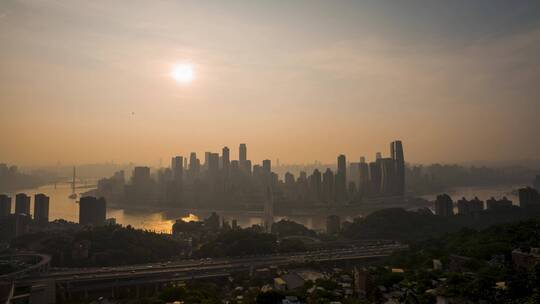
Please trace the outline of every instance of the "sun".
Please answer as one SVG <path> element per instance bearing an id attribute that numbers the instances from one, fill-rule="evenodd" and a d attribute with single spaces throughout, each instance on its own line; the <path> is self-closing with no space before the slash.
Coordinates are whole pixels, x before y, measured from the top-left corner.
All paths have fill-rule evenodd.
<path id="1" fill-rule="evenodd" d="M 190 64 L 177 64 L 175 65 L 174 65 L 171 71 L 171 76 L 174 80 L 178 82 L 178 83 L 187 84 L 191 83 L 194 79 L 195 78 L 193 66 Z"/>

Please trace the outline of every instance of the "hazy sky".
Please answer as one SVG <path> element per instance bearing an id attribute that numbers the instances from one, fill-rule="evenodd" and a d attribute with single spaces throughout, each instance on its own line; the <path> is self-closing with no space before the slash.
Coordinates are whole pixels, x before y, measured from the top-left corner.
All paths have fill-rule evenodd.
<path id="1" fill-rule="evenodd" d="M 238 142 L 248 143 L 248 157 L 255 160 L 280 158 L 282 163 L 319 161 L 333 162 L 338 153 L 345 153 L 352 162 L 364 154 L 371 160 L 377 150 L 388 154 L 389 141 L 403 139 L 407 161 L 415 162 L 457 162 L 469 160 L 500 160 L 540 158 L 540 1 L 460 1 L 252 1 L 15 1 L 0 1 L 0 161 L 19 164 L 78 163 L 109 161 L 155 164 L 161 156 L 166 161 L 173 154 L 186 155 L 190 152 L 218 151 L 227 144 L 236 159 Z M 170 77 L 171 68 L 178 63 L 189 63 L 194 67 L 195 79 L 191 84 L 179 84 Z"/>

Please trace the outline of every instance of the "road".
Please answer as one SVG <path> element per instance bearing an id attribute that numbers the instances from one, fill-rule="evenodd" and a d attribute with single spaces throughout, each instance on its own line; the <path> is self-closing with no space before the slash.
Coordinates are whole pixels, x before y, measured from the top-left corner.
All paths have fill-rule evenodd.
<path id="1" fill-rule="evenodd" d="M 185 260 L 174 262 L 157 263 L 128 266 L 59 270 L 51 269 L 49 273 L 37 274 L 20 280 L 27 283 L 46 280 L 53 280 L 59 283 L 67 282 L 76 284 L 84 282 L 113 280 L 117 281 L 142 279 L 151 281 L 178 280 L 187 278 L 220 274 L 227 274 L 231 272 L 253 268 L 255 269 L 273 266 L 284 266 L 292 263 L 337 261 L 381 257 L 390 255 L 393 251 L 405 249 L 406 246 L 392 242 L 387 242 L 380 244 L 369 244 L 340 249 L 322 250 L 308 252 L 287 254 L 276 254 L 260 256 L 248 256 L 233 258 L 205 259 L 197 260 Z"/>

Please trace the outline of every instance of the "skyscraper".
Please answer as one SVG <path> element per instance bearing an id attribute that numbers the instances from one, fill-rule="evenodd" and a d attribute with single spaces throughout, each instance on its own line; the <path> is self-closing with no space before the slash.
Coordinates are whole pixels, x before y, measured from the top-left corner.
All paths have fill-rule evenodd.
<path id="1" fill-rule="evenodd" d="M 222 166 L 223 170 L 227 173 L 229 171 L 230 163 L 230 151 L 228 147 L 226 145 L 222 150 Z"/>
<path id="2" fill-rule="evenodd" d="M 331 204 L 335 201 L 334 182 L 334 175 L 331 169 L 327 168 L 325 172 L 322 177 L 322 192 L 324 200 L 329 204 Z"/>
<path id="3" fill-rule="evenodd" d="M 391 142 L 390 148 L 391 156 L 395 164 L 395 183 L 396 181 L 395 190 L 395 194 L 399 195 L 403 195 L 405 192 L 405 168 L 404 155 L 403 151 L 402 142 L 398 140 Z"/>
<path id="4" fill-rule="evenodd" d="M 322 200 L 322 177 L 321 172 L 317 169 L 315 169 L 310 177 L 310 188 L 317 202 Z"/>
<path id="5" fill-rule="evenodd" d="M 82 225 L 104 225 L 106 218 L 106 202 L 104 198 L 98 198 L 88 196 L 84 197 L 81 197 L 79 204 L 79 223 Z"/>
<path id="6" fill-rule="evenodd" d="M 214 178 L 218 176 L 217 175 L 219 170 L 219 154 L 217 153 L 209 153 L 208 158 L 208 162 L 207 166 L 208 174 L 209 176 Z"/>
<path id="7" fill-rule="evenodd" d="M 391 195 L 395 194 L 396 182 L 396 178 L 395 163 L 392 158 L 382 158 L 377 161 L 380 163 L 381 184 L 380 187 L 380 193 L 383 195 Z"/>
<path id="8" fill-rule="evenodd" d="M 270 174 L 271 172 L 271 160 L 267 159 L 265 160 L 263 160 L 262 164 L 264 173 L 266 174 Z"/>
<path id="9" fill-rule="evenodd" d="M 349 162 L 349 168 L 347 174 L 347 182 L 350 183 L 354 183 L 356 187 L 360 187 L 361 182 L 360 181 L 360 163 L 355 162 L 351 162 L 350 164 Z"/>
<path id="10" fill-rule="evenodd" d="M 197 157 L 195 152 L 191 152 L 190 156 L 189 167 L 189 175 L 191 178 L 192 179 L 198 178 L 200 170 L 200 162 L 198 158 Z"/>
<path id="11" fill-rule="evenodd" d="M 11 197 L 8 196 L 3 194 L 0 194 L 0 217 L 4 217 L 10 215 L 11 211 Z"/>
<path id="12" fill-rule="evenodd" d="M 247 148 L 245 143 L 241 143 L 239 146 L 239 159 L 240 163 L 245 162 L 247 159 Z"/>
<path id="13" fill-rule="evenodd" d="M 342 154 L 338 156 L 337 161 L 337 171 L 335 179 L 335 184 L 336 200 L 338 203 L 342 203 L 347 199 L 346 176 L 346 159 L 345 155 Z"/>
<path id="14" fill-rule="evenodd" d="M 19 193 L 16 195 L 15 206 L 15 214 L 21 214 L 30 215 L 30 197 L 28 196 L 24 193 Z"/>
<path id="15" fill-rule="evenodd" d="M 209 160 L 211 152 L 205 152 L 204 164 L 203 165 L 203 170 L 208 170 L 209 164 Z"/>
<path id="16" fill-rule="evenodd" d="M 45 224 L 49 222 L 49 197 L 44 194 L 36 194 L 34 197 L 34 220 L 39 224 Z"/>
<path id="17" fill-rule="evenodd" d="M 368 192 L 369 186 L 369 167 L 367 163 L 365 161 L 365 157 L 361 157 L 360 160 L 359 167 L 360 183 L 358 189 L 361 195 L 366 194 L 364 193 Z"/>
<path id="18" fill-rule="evenodd" d="M 369 163 L 370 189 L 370 194 L 374 195 L 378 195 L 380 193 L 381 183 L 381 173 L 380 158 L 378 161 L 372 162 Z"/>
<path id="19" fill-rule="evenodd" d="M 181 156 L 176 156 L 172 158 L 171 164 L 171 168 L 173 176 L 173 178 L 176 182 L 180 182 L 182 181 L 183 173 L 183 157 Z"/>

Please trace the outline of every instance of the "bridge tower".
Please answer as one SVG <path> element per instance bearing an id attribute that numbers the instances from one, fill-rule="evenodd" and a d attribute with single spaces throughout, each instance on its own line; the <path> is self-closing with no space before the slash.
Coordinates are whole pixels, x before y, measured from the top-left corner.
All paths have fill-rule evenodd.
<path id="1" fill-rule="evenodd" d="M 267 185 L 266 190 L 265 202 L 264 207 L 264 226 L 265 230 L 267 233 L 271 233 L 272 223 L 273 225 L 274 213 L 274 205 L 273 192 L 271 186 Z"/>

